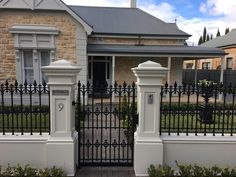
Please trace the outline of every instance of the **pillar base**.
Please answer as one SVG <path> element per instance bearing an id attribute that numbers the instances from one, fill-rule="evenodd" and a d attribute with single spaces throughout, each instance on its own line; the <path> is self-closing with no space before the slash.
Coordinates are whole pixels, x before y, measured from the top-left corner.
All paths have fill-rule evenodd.
<path id="1" fill-rule="evenodd" d="M 63 137 L 58 138 L 56 137 L 52 137 L 48 140 L 47 145 L 47 167 L 49 167 L 49 168 L 54 166 L 64 169 L 67 176 L 74 176 L 76 173 L 76 165 L 77 155 L 76 151 L 78 143 L 78 134 L 79 133 L 75 132 L 73 137 L 69 137 L 61 138 Z"/>
<path id="2" fill-rule="evenodd" d="M 156 165 L 163 165 L 163 144 L 161 139 L 159 138 L 152 138 L 154 139 L 149 138 L 147 139 L 136 136 L 135 138 L 134 151 L 134 167 L 135 175 L 138 176 L 148 176 L 148 168 L 151 164 Z"/>

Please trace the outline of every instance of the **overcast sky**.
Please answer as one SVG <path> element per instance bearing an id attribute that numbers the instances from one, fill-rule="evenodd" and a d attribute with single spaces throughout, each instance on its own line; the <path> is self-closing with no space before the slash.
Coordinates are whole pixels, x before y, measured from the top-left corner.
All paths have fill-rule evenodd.
<path id="1" fill-rule="evenodd" d="M 215 36 L 218 28 L 220 29 L 221 34 L 224 34 L 226 26 L 231 29 L 236 28 L 236 0 L 137 0 L 137 7 L 167 22 L 175 22 L 175 18 L 177 20 L 177 24 L 180 29 L 192 35 L 188 42 L 190 45 L 197 44 L 199 37 L 202 33 L 204 26 L 206 26 L 208 33 Z M 120 7 L 129 7 L 129 0 L 63 0 L 66 4 L 71 5 L 99 6 Z"/>

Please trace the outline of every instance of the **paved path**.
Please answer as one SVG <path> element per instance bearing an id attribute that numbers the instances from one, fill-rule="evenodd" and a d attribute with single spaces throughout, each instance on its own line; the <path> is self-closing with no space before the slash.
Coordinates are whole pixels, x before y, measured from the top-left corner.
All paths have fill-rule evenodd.
<path id="1" fill-rule="evenodd" d="M 109 107 L 104 106 L 103 114 L 100 109 L 100 107 L 95 106 L 95 111 L 98 107 L 98 111 L 94 113 L 86 114 L 85 120 L 81 130 L 81 142 L 82 144 L 80 150 L 80 162 L 91 163 L 91 162 L 96 163 L 101 163 L 101 159 L 103 163 L 132 163 L 132 149 L 130 145 L 132 142 L 132 137 L 130 137 L 128 141 L 124 132 L 127 128 L 123 128 L 123 122 L 118 118 L 118 114 L 113 112 L 115 110 L 109 112 Z"/>
<path id="2" fill-rule="evenodd" d="M 77 171 L 76 177 L 135 177 L 134 171 L 132 167 L 83 167 Z"/>

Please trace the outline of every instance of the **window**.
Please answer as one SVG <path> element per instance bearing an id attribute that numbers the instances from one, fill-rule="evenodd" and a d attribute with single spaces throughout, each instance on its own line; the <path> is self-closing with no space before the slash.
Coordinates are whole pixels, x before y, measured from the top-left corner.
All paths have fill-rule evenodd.
<path id="1" fill-rule="evenodd" d="M 24 83 L 25 79 L 28 83 L 33 84 L 34 80 L 38 83 L 42 83 L 46 79 L 45 75 L 41 72 L 41 67 L 49 65 L 51 61 L 54 61 L 55 55 L 56 46 L 55 41 L 55 35 L 59 35 L 59 31 L 56 27 L 41 25 L 16 25 L 10 28 L 10 32 L 14 35 L 14 42 L 16 58 L 16 78 L 19 83 Z"/>
<path id="2" fill-rule="evenodd" d="M 30 84 L 33 84 L 34 80 L 38 82 L 38 83 L 42 83 L 43 81 L 47 81 L 45 76 L 41 71 L 41 67 L 49 65 L 51 60 L 50 59 L 50 51 L 42 50 L 43 51 L 37 50 L 22 50 L 21 53 L 21 67 L 20 69 L 22 72 L 20 80 L 24 82 L 25 81 L 26 81 Z M 35 58 L 33 57 L 36 56 Z"/>
<path id="3" fill-rule="evenodd" d="M 206 70 L 210 69 L 211 65 L 211 63 L 209 62 L 203 62 L 202 65 L 202 69 Z"/>
<path id="4" fill-rule="evenodd" d="M 192 69 L 193 67 L 193 63 L 187 63 L 186 65 L 186 69 Z"/>
<path id="5" fill-rule="evenodd" d="M 227 59 L 226 57 L 226 63 L 227 61 L 226 65 L 227 63 L 226 68 L 226 69 L 230 70 L 233 69 L 233 58 L 232 57 L 228 57 Z"/>

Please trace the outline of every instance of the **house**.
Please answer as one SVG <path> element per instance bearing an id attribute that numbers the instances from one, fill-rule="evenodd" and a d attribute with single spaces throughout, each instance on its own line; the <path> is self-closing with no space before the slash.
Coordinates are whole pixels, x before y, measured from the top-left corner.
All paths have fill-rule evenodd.
<path id="1" fill-rule="evenodd" d="M 97 7 L 69 6 L 59 0 L 0 0 L 0 80 L 13 80 L 17 79 L 19 83 L 23 83 L 26 79 L 30 84 L 35 80 L 39 83 L 46 79 L 41 70 L 41 66 L 47 65 L 52 61 L 62 58 L 78 64 L 82 69 L 78 79 L 83 83 L 89 81 L 94 85 L 101 86 L 106 83 L 111 84 L 116 81 L 119 83 L 136 81 L 130 69 L 147 60 L 158 62 L 169 70 L 166 80 L 171 83 L 175 81 L 182 83 L 182 73 L 183 61 L 189 59 L 220 57 L 225 55 L 224 50 L 208 47 L 197 47 L 187 46 L 185 41 L 191 36 L 180 29 L 175 23 L 167 23 L 137 8 L 135 0 L 131 0 L 131 8 Z"/>
<path id="2" fill-rule="evenodd" d="M 213 39 L 202 44 L 201 45 L 201 46 L 206 47 L 211 47 L 218 48 L 224 50 L 227 55 L 225 57 L 225 62 L 224 69 L 231 70 L 235 70 L 236 68 L 236 29 L 232 29 L 230 32 L 225 35 L 217 37 Z M 213 58 L 211 59 L 203 59 L 198 61 L 197 68 L 200 69 L 220 69 L 221 67 L 221 62 L 220 58 Z M 185 68 L 188 69 L 193 69 L 194 67 L 194 61 L 186 61 L 185 64 Z"/>

